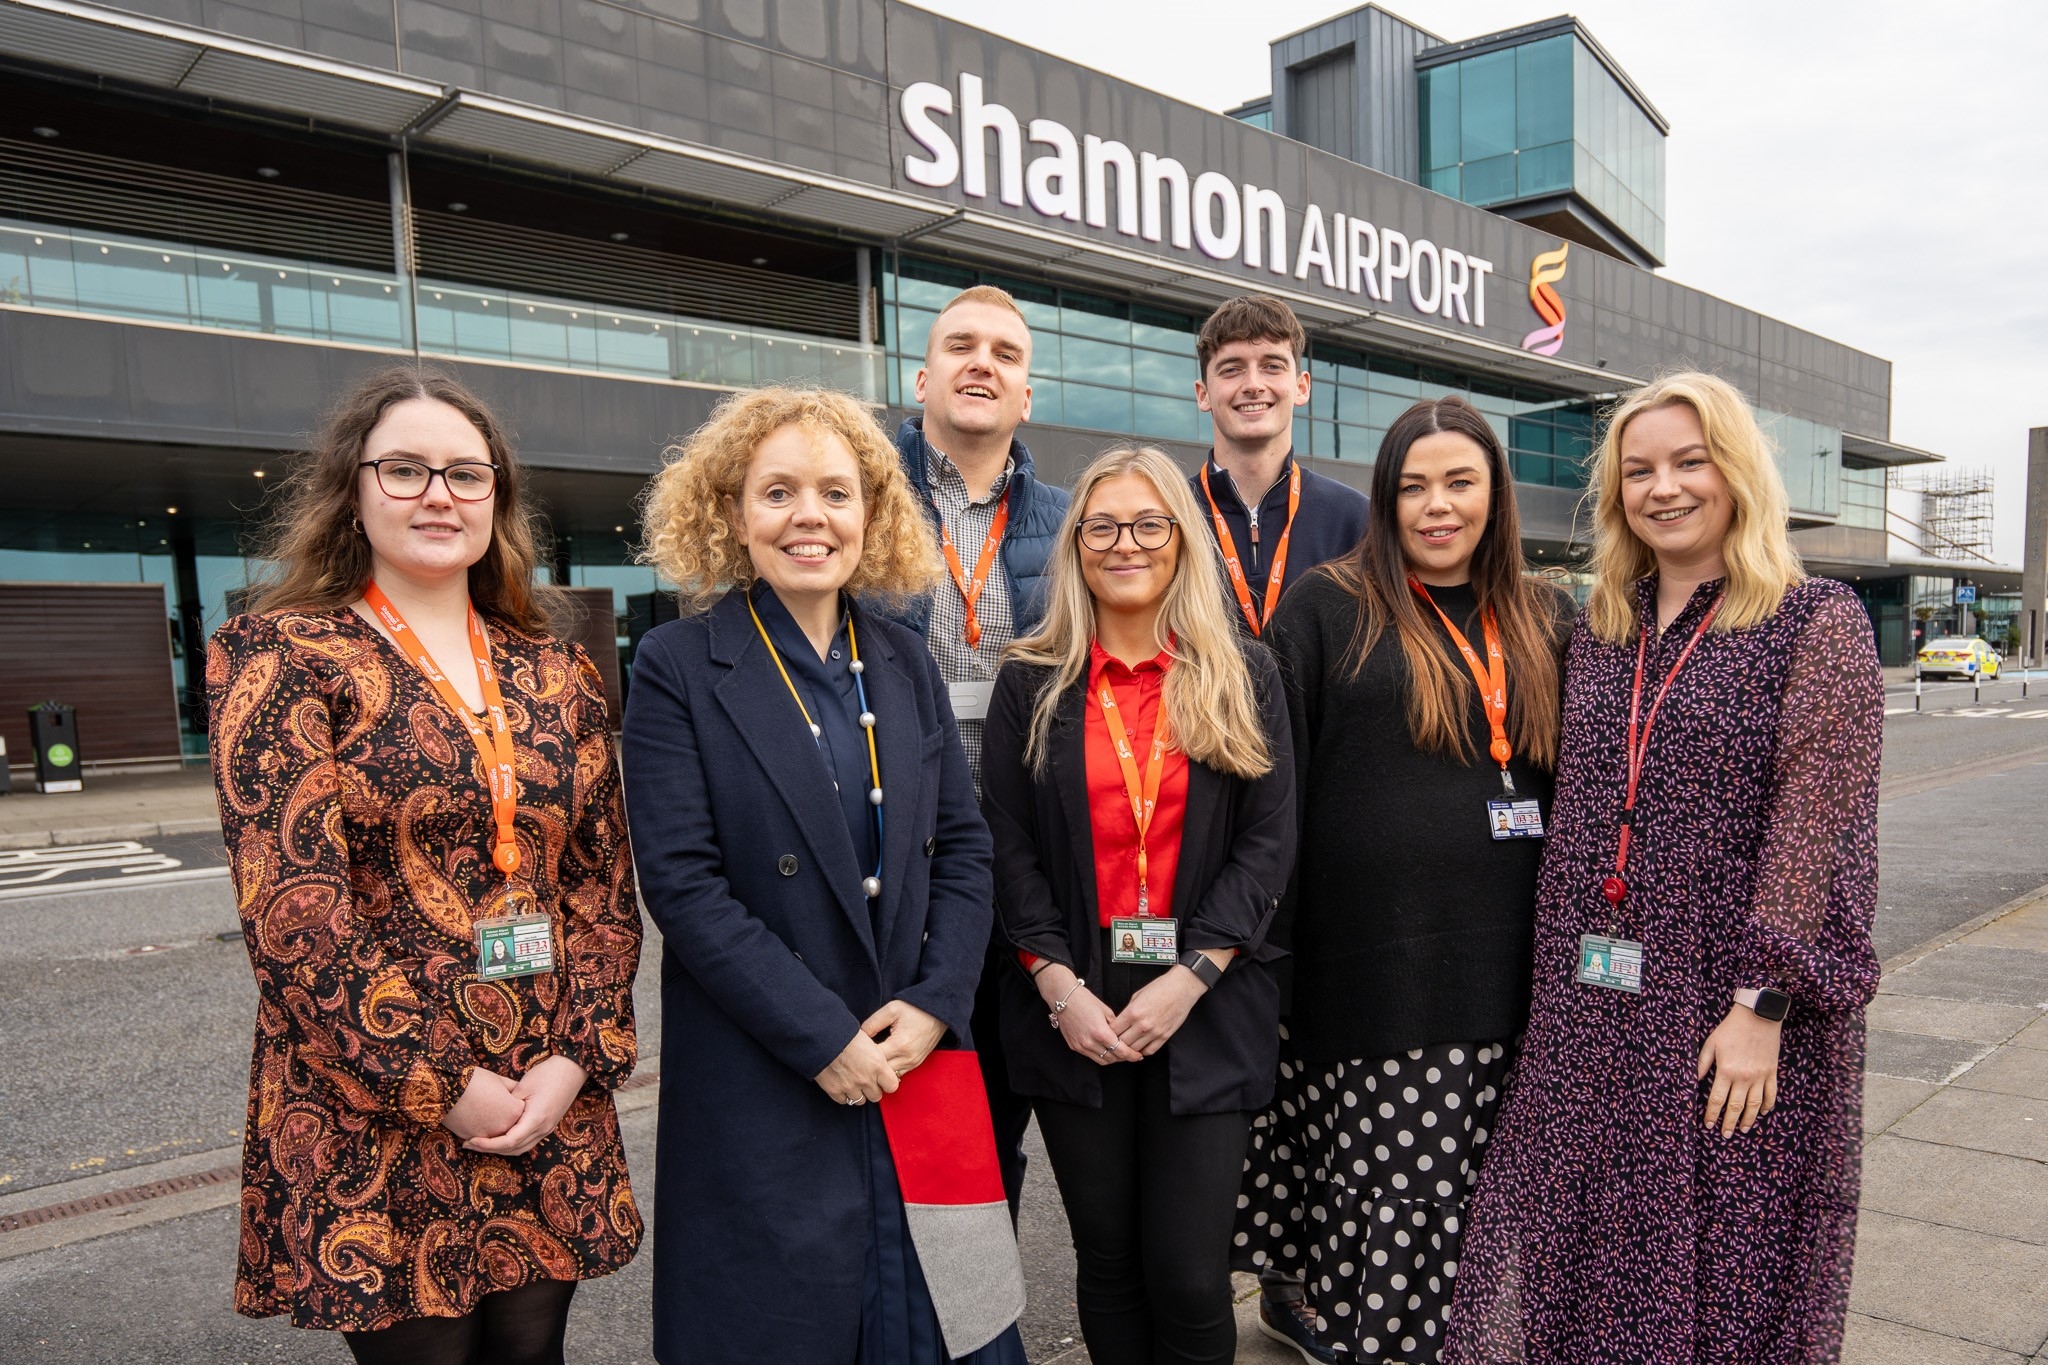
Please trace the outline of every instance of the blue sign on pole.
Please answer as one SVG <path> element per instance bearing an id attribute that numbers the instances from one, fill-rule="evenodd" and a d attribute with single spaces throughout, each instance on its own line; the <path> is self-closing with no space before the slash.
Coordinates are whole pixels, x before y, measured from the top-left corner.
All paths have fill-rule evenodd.
<path id="1" fill-rule="evenodd" d="M 1957 585 L 1955 592 L 1955 603 L 1960 604 L 1974 604 L 1977 599 L 1977 589 L 1975 585 Z"/>

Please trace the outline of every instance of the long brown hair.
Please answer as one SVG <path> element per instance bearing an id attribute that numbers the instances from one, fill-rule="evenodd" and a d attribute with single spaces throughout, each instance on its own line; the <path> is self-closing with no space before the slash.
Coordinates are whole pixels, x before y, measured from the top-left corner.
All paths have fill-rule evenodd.
<path id="1" fill-rule="evenodd" d="M 1391 425 L 1377 455 L 1366 534 L 1350 554 L 1325 566 L 1325 573 L 1359 600 L 1359 614 L 1348 659 L 1353 678 L 1390 624 L 1398 634 L 1407 668 L 1407 713 L 1416 748 L 1470 763 L 1474 755 L 1467 718 L 1478 691 L 1463 661 L 1439 640 L 1431 611 L 1408 586 L 1409 567 L 1401 546 L 1398 506 L 1403 468 L 1410 447 L 1421 438 L 1442 432 L 1466 436 L 1484 451 L 1491 484 L 1489 518 L 1471 562 L 1471 581 L 1480 609 L 1492 608 L 1499 625 L 1508 678 L 1508 732 L 1515 749 L 1540 768 L 1554 768 L 1558 752 L 1559 683 L 1547 589 L 1526 574 L 1511 476 L 1500 440 L 1484 414 L 1455 395 L 1415 402 Z"/>
<path id="2" fill-rule="evenodd" d="M 504 427 L 485 403 L 447 372 L 428 366 L 394 365 L 366 374 L 354 383 L 325 415 L 321 428 L 279 489 L 277 509 L 258 538 L 257 556 L 270 564 L 251 592 L 250 611 L 294 610 L 320 612 L 344 607 L 360 597 L 372 574 L 371 548 L 359 525 L 359 466 L 368 436 L 392 405 L 415 398 L 437 401 L 456 409 L 478 430 L 498 468 L 491 540 L 484 556 L 468 570 L 470 601 L 482 616 L 531 634 L 549 634 L 560 596 L 557 590 L 535 582 L 539 539 L 523 488 L 523 474 Z"/>

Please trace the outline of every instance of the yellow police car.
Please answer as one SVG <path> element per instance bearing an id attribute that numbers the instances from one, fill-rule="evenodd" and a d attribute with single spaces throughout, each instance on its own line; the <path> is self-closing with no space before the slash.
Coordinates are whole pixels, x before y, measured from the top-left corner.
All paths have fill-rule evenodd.
<path id="1" fill-rule="evenodd" d="M 2001 657 L 1990 645 L 1980 638 L 1951 637 L 1934 640 L 1920 650 L 1916 660 L 1923 679 L 1947 676 L 1967 680 L 1973 677 L 1995 679 L 1999 674 Z"/>

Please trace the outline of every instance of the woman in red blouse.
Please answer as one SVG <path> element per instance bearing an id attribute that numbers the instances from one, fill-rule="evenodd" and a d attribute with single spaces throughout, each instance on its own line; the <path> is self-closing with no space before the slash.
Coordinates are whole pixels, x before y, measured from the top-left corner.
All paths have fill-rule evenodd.
<path id="1" fill-rule="evenodd" d="M 1177 466 L 1154 448 L 1109 450 L 1083 473 L 1049 565 L 1049 606 L 1038 631 L 1016 642 L 998 676 L 984 735 L 984 810 L 994 839 L 999 919 L 1020 966 L 1003 991 L 1003 1039 L 1014 1087 L 1033 1098 L 1076 1244 L 1078 1315 L 1096 1365 L 1229 1361 L 1236 1350 L 1227 1253 L 1250 1116 L 1270 1100 L 1277 1063 L 1278 994 L 1265 937 L 1294 858 L 1295 824 L 1289 729 L 1276 665 L 1261 644 L 1242 641 L 1230 618 L 1218 557 Z"/>

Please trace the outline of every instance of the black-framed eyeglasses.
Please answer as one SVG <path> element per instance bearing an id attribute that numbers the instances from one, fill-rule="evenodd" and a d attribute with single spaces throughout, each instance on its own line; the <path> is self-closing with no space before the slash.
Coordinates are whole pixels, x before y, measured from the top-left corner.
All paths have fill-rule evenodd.
<path id="1" fill-rule="evenodd" d="M 482 501 L 494 493 L 497 480 L 497 465 L 482 462 L 460 461 L 439 468 L 411 458 L 387 458 L 360 462 L 360 466 L 374 469 L 379 487 L 386 497 L 401 500 L 413 500 L 424 496 L 435 477 L 440 477 L 451 498 L 464 501 Z"/>
<path id="2" fill-rule="evenodd" d="M 1137 548 L 1145 550 L 1161 549 L 1171 541 L 1177 523 L 1174 518 L 1161 515 L 1150 515 L 1131 521 L 1118 521 L 1108 517 L 1093 517 L 1083 520 L 1077 528 L 1077 535 L 1082 545 L 1092 551 L 1107 552 L 1114 549 L 1128 529 Z"/>

